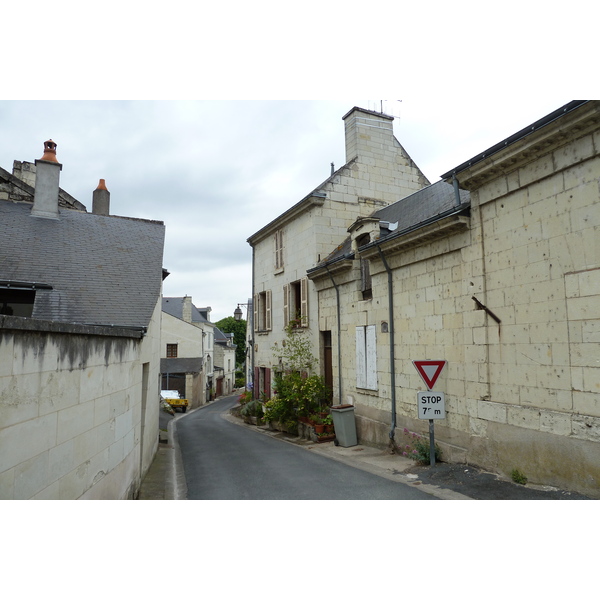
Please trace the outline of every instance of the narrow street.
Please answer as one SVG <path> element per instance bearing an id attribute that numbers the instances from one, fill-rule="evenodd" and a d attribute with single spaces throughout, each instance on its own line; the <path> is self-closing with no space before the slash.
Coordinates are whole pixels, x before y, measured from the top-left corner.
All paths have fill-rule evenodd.
<path id="1" fill-rule="evenodd" d="M 378 476 L 281 441 L 228 421 L 222 415 L 237 403 L 237 395 L 218 401 L 177 420 L 177 434 L 182 455 L 189 500 L 208 500 L 364 500 L 435 499 L 433 496 L 413 487 Z"/>

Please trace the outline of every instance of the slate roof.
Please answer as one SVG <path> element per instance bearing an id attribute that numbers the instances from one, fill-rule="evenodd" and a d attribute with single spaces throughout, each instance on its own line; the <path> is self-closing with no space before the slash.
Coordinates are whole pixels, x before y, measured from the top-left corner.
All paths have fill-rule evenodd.
<path id="1" fill-rule="evenodd" d="M 459 190 L 460 206 L 456 205 L 456 199 L 453 185 L 441 180 L 392 204 L 377 210 L 371 216 L 390 224 L 389 228 L 380 226 L 380 239 L 394 236 L 398 236 L 457 211 L 466 210 L 470 205 L 470 193 L 465 190 Z M 351 255 L 351 238 L 349 237 L 328 256 L 317 268 Z"/>
<path id="2" fill-rule="evenodd" d="M 31 217 L 31 204 L 0 201 L 0 280 L 47 284 L 51 289 L 37 290 L 32 317 L 59 322 L 130 327 L 147 327 L 161 292 L 163 255 L 165 228 L 162 222 L 112 216 L 108 217 L 67 209 L 59 209 L 59 220 Z"/>
<path id="3" fill-rule="evenodd" d="M 176 318 L 183 320 L 183 297 L 163 297 L 162 302 L 162 311 Z M 192 304 L 191 314 L 192 312 L 192 322 L 210 323 L 197 308 Z"/>

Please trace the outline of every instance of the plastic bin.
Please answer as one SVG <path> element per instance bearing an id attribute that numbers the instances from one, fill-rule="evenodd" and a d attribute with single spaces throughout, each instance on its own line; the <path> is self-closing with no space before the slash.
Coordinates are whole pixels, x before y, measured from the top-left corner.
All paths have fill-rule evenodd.
<path id="1" fill-rule="evenodd" d="M 336 445 L 340 445 L 344 447 L 348 447 L 357 445 L 357 439 L 354 409 L 353 405 L 346 404 L 342 405 L 331 405 L 331 414 L 334 426 L 336 438 Z"/>

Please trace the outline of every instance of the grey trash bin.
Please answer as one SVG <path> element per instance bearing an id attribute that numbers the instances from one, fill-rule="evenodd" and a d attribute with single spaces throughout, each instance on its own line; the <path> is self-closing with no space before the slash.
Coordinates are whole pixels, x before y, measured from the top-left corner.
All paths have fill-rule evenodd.
<path id="1" fill-rule="evenodd" d="M 357 445 L 357 438 L 354 411 L 354 406 L 349 404 L 341 405 L 331 405 L 331 414 L 335 431 L 336 439 L 339 444 L 344 447 L 348 447 Z"/>

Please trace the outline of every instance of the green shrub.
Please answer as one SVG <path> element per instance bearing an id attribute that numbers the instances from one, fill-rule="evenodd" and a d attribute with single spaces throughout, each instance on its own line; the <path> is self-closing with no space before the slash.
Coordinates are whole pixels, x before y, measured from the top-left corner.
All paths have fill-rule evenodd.
<path id="1" fill-rule="evenodd" d="M 518 484 L 524 485 L 527 483 L 528 479 L 519 469 L 513 469 L 511 472 L 511 477 L 513 481 L 514 482 Z"/>

